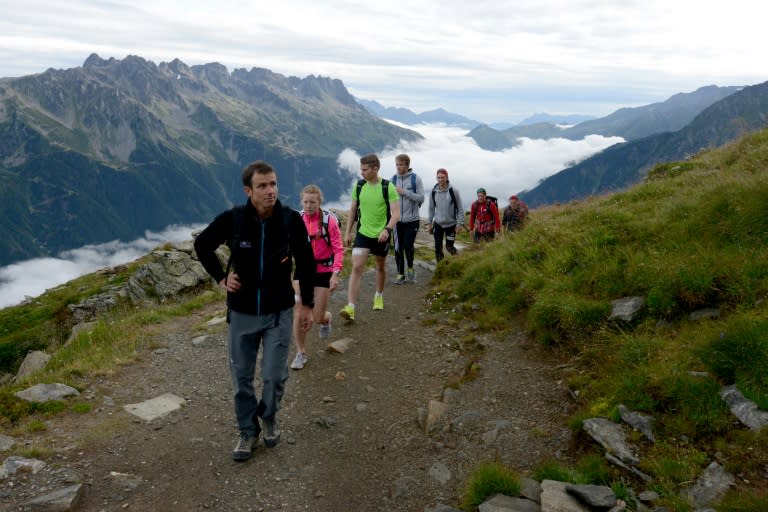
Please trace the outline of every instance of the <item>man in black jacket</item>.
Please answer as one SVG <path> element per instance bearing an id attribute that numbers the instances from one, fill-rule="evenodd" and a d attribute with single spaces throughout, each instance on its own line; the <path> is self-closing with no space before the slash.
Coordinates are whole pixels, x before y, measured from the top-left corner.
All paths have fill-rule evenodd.
<path id="1" fill-rule="evenodd" d="M 275 416 L 279 409 L 288 376 L 288 355 L 291 344 L 295 298 L 292 283 L 293 261 L 296 265 L 295 278 L 299 281 L 302 303 L 298 318 L 302 329 L 308 330 L 312 323 L 312 316 L 315 261 L 305 225 L 298 212 L 283 206 L 277 198 L 277 175 L 273 168 L 263 161 L 255 161 L 242 170 L 242 179 L 244 190 L 249 199 L 246 204 L 221 213 L 197 237 L 194 245 L 200 262 L 215 281 L 227 291 L 229 364 L 234 390 L 234 408 L 241 436 L 232 454 L 235 461 L 249 460 L 261 432 L 258 417 L 264 421 L 264 445 L 274 447 L 279 440 L 280 434 Z M 253 384 L 259 345 L 264 347 L 261 368 L 262 396 L 257 398 Z M 215 252 L 224 242 L 230 247 L 231 256 L 225 272 Z"/>

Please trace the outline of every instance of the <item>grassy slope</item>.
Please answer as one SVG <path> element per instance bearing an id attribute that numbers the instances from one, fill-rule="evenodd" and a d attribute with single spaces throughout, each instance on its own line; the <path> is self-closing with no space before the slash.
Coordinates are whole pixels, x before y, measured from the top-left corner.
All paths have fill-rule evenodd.
<path id="1" fill-rule="evenodd" d="M 706 152 L 688 161 L 657 166 L 644 183 L 625 192 L 534 211 L 529 225 L 523 232 L 486 246 L 481 257 L 474 251 L 439 265 L 435 279 L 440 298 L 436 307 L 452 307 L 457 301 L 479 305 L 479 324 L 487 329 L 504 329 L 510 316 L 522 317 L 531 335 L 554 349 L 572 352 L 580 370 L 569 383 L 580 400 L 581 411 L 572 424 L 578 429 L 581 419 L 594 416 L 618 417 L 618 404 L 656 417 L 657 443 L 647 449 L 641 469 L 655 477 L 655 487 L 680 511 L 687 506 L 673 498 L 679 486 L 695 477 L 714 458 L 741 477 L 730 502 L 755 498 L 751 490 L 766 485 L 764 469 L 768 463 L 768 433 L 754 434 L 735 422 L 718 393 L 722 384 L 734 384 L 764 409 L 768 409 L 768 209 L 768 130 L 721 149 Z M 644 296 L 646 304 L 640 318 L 631 324 L 608 321 L 612 300 L 628 296 Z M 719 319 L 692 322 L 690 312 L 706 308 L 719 308 Z"/>
<path id="2" fill-rule="evenodd" d="M 677 496 L 679 488 L 690 483 L 707 463 L 715 458 L 738 476 L 738 486 L 720 510 L 768 509 L 762 488 L 768 487 L 763 469 L 768 466 L 768 432 L 755 434 L 737 424 L 717 395 L 721 385 L 735 382 L 749 397 L 768 409 L 768 321 L 765 299 L 768 294 L 768 188 L 768 130 L 746 138 L 726 148 L 705 153 L 689 161 L 659 166 L 651 173 L 648 182 L 623 193 L 535 211 L 527 228 L 518 234 L 441 262 L 435 274 L 435 307 L 453 307 L 454 303 L 476 304 L 478 324 L 489 329 L 505 329 L 511 316 L 524 320 L 532 336 L 556 350 L 570 351 L 580 367 L 568 383 L 579 396 L 581 411 L 572 421 L 575 429 L 583 418 L 599 415 L 616 418 L 618 404 L 655 416 L 657 443 L 644 445 L 641 469 L 655 478 L 651 485 L 677 510 L 688 510 Z M 94 273 L 49 292 L 26 305 L 0 310 L 0 355 L 7 371 L 27 349 L 57 348 L 66 338 L 71 320 L 65 304 L 74 303 L 110 284 L 109 279 Z M 116 360 L 129 358 L 138 336 L 129 336 L 121 343 L 116 324 L 145 325 L 155 322 L 145 312 L 123 311 L 123 318 L 105 318 L 95 332 L 104 336 L 82 337 L 68 349 L 57 354 L 50 371 L 39 377 L 78 384 L 91 375 L 110 370 L 109 354 Z M 608 321 L 611 300 L 630 295 L 644 296 L 647 305 L 640 319 L 630 325 Z M 9 427 L 35 411 L 26 410 L 12 395 L 19 385 L 0 388 L 0 424 Z M 627 476 L 599 468 L 573 479 L 595 483 L 622 483 Z M 693 322 L 688 313 L 706 307 L 720 309 L 719 319 Z M 183 305 L 166 314 L 185 314 Z M 592 452 L 583 467 L 595 466 Z"/>

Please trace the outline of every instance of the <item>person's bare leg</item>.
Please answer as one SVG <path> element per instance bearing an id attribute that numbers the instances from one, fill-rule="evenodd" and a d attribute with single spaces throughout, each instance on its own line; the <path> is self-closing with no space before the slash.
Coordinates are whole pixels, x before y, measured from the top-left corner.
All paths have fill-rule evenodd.
<path id="1" fill-rule="evenodd" d="M 384 289 L 386 274 L 385 266 L 386 258 L 385 256 L 375 256 L 376 270 L 376 291 L 382 294 Z"/>
<path id="2" fill-rule="evenodd" d="M 327 310 L 330 294 L 329 288 L 319 287 L 314 287 L 315 306 L 313 311 L 314 313 L 314 323 L 322 325 L 327 324 L 331 314 Z"/>
<path id="3" fill-rule="evenodd" d="M 370 249 L 354 248 L 352 254 L 352 260 L 353 266 L 348 285 L 348 304 L 356 304 L 362 276 Z"/>

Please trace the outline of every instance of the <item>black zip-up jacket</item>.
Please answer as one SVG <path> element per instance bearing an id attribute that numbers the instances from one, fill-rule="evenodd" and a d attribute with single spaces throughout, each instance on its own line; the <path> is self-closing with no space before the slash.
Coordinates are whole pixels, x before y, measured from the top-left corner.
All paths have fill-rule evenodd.
<path id="1" fill-rule="evenodd" d="M 249 199 L 245 206 L 239 206 L 219 214 L 195 239 L 194 246 L 199 259 L 205 269 L 217 283 L 227 275 L 214 251 L 224 243 L 230 248 L 232 270 L 240 276 L 241 288 L 236 292 L 227 294 L 227 305 L 229 309 L 242 313 L 257 315 L 274 313 L 293 306 L 295 302 L 292 280 L 293 262 L 297 267 L 294 276 L 300 283 L 302 303 L 313 307 L 315 260 L 305 225 L 299 213 L 276 202 L 272 216 L 261 222 L 255 210 Z"/>

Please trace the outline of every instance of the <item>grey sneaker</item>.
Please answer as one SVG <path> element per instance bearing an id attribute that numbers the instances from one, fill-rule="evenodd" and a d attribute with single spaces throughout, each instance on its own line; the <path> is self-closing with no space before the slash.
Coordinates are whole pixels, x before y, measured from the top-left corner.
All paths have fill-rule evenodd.
<path id="1" fill-rule="evenodd" d="M 297 352 L 297 353 L 293 361 L 290 365 L 291 369 L 298 370 L 303 369 L 304 365 L 308 362 L 308 358 L 305 352 Z"/>
<path id="2" fill-rule="evenodd" d="M 406 278 L 405 279 L 405 275 L 401 274 L 398 274 L 396 278 L 393 282 L 393 284 L 400 285 L 404 283 Z"/>
<path id="3" fill-rule="evenodd" d="M 241 433 L 237 444 L 232 453 L 232 457 L 234 461 L 246 461 L 252 457 L 254 447 L 255 447 L 258 441 L 258 436 L 252 436 L 245 433 Z"/>
<path id="4" fill-rule="evenodd" d="M 272 448 L 279 442 L 281 434 L 277 422 L 274 418 L 270 420 L 264 420 L 264 433 L 263 435 L 264 443 L 267 447 Z"/>
<path id="5" fill-rule="evenodd" d="M 407 270 L 407 280 L 410 282 L 414 283 L 416 282 L 415 277 L 416 274 L 414 268 L 413 270 L 412 268 Z"/>
<path id="6" fill-rule="evenodd" d="M 325 339 L 329 338 L 332 331 L 332 327 L 331 325 L 332 319 L 332 315 L 329 311 L 329 319 L 327 324 L 321 324 L 319 327 L 319 331 L 318 335 L 320 339 Z"/>

